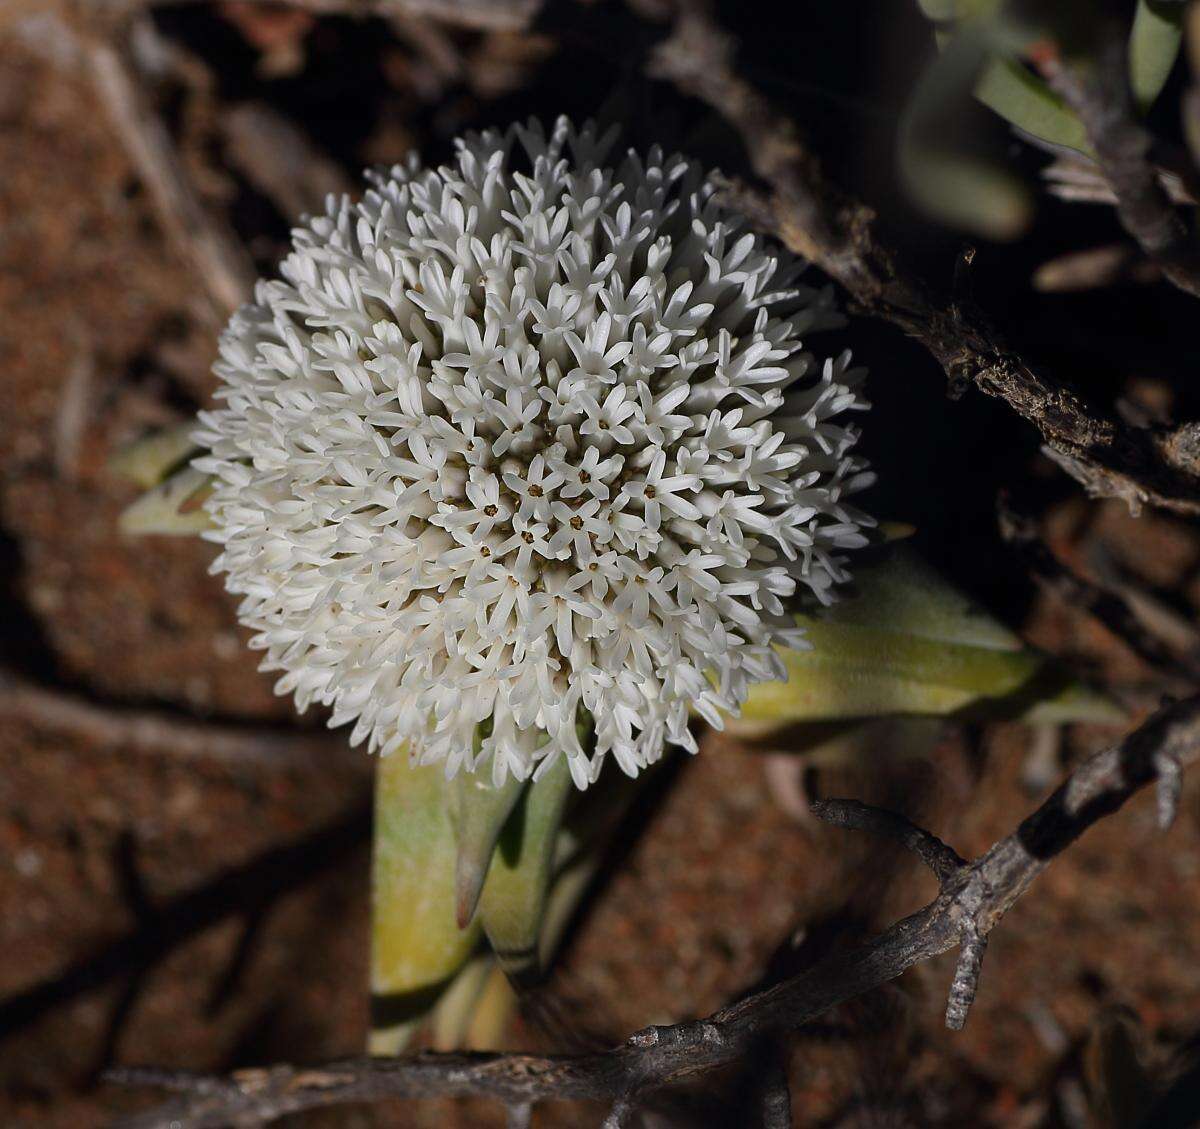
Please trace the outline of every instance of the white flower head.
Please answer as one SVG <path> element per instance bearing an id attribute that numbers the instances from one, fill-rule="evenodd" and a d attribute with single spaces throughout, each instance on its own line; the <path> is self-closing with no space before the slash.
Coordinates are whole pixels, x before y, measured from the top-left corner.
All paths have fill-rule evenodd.
<path id="1" fill-rule="evenodd" d="M 447 774 L 488 763 L 494 778 L 523 777 L 565 755 L 577 786 L 587 787 L 609 755 L 630 775 L 659 757 L 667 740 L 695 750 L 687 722 L 690 707 L 715 724 L 742 704 L 752 683 L 786 676 L 773 645 L 805 645 L 784 602 L 803 594 L 826 602 L 870 520 L 845 502 L 870 479 L 842 413 L 866 407 L 848 354 L 818 362 L 801 344 L 809 333 L 840 324 L 829 291 L 794 286 L 802 264 L 764 242 L 716 201 L 714 185 L 694 162 L 656 150 L 605 165 L 612 139 L 559 119 L 548 137 L 536 123 L 460 139 L 454 164 L 431 171 L 411 161 L 376 176 L 362 201 L 330 197 L 326 213 L 297 230 L 279 281 L 263 281 L 223 334 L 216 368 L 223 407 L 202 414 L 197 440 L 211 452 L 194 464 L 217 480 L 207 505 L 223 550 L 216 562 L 270 670 L 284 671 L 276 690 L 333 706 L 332 724 L 355 722 L 352 737 L 388 754 L 404 745 L 421 764 L 444 760 Z M 594 719 L 594 741 L 580 742 L 580 721 Z"/>

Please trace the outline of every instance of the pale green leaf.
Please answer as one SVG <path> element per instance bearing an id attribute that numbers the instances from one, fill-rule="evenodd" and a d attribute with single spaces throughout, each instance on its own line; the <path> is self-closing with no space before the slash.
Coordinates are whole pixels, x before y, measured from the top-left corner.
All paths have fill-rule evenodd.
<path id="1" fill-rule="evenodd" d="M 1025 647 L 1016 636 L 928 566 L 907 545 L 897 544 L 878 562 L 858 568 L 852 588 L 833 607 L 798 618 L 812 647 L 807 650 L 780 649 L 789 680 L 756 684 L 731 729 L 742 735 L 800 722 L 829 721 L 897 714 L 926 715 L 985 715 L 1069 719 L 1113 720 L 1114 710 L 1107 701 L 1074 684 L 1043 655 Z"/>
<path id="2" fill-rule="evenodd" d="M 817 616 L 822 621 L 866 628 L 886 627 L 888 631 L 933 641 L 958 644 L 990 650 L 1015 652 L 1023 649 L 1022 639 L 954 585 L 950 583 L 907 542 L 896 542 L 889 546 L 884 556 L 855 570 L 853 580 L 844 593 L 844 598 Z"/>
<path id="3" fill-rule="evenodd" d="M 457 974 L 439 998 L 430 1015 L 430 1048 L 436 1051 L 452 1051 L 468 1048 L 468 1034 L 490 976 L 496 971 L 495 959 L 489 951 L 479 951 Z"/>
<path id="4" fill-rule="evenodd" d="M 900 170 L 908 192 L 917 204 L 940 221 L 995 239 L 1014 238 L 1026 229 L 1033 215 L 1032 197 L 1025 183 L 1004 166 L 964 145 L 957 124 L 981 73 L 988 64 L 988 38 L 981 28 L 971 25 L 949 38 L 941 54 L 928 65 L 913 91 L 901 119 L 898 154 Z"/>
<path id="5" fill-rule="evenodd" d="M 1067 147 L 1089 155 L 1093 153 L 1083 124 L 1074 113 L 1045 82 L 1017 60 L 1010 58 L 993 58 L 983 69 L 973 91 L 979 100 L 1019 129 L 1052 144 Z"/>
<path id="6" fill-rule="evenodd" d="M 489 773 L 460 772 L 454 780 L 452 813 L 457 843 L 456 888 L 456 910 L 458 925 L 465 926 L 474 914 L 498 838 L 527 783 L 510 775 L 500 787 L 493 784 Z"/>
<path id="7" fill-rule="evenodd" d="M 477 916 L 503 970 L 516 981 L 539 971 L 539 943 L 548 888 L 553 869 L 561 820 L 572 782 L 565 758 L 559 755 L 523 793 L 520 801 L 501 834 L 481 895 Z"/>
<path id="8" fill-rule="evenodd" d="M 1020 130 L 1055 145 L 1065 146 L 1089 155 L 1092 151 L 1082 124 L 1074 113 L 1040 76 L 1033 73 L 1018 57 L 1032 38 L 1031 30 L 996 16 L 999 6 L 991 0 L 969 3 L 960 1 L 953 5 L 955 17 L 961 22 L 955 31 L 941 29 L 934 34 L 939 47 L 944 52 L 956 41 L 964 39 L 969 49 L 981 48 L 984 55 L 972 80 L 974 97 Z M 937 18 L 944 26 L 949 22 L 949 17 L 944 15 Z M 938 10 L 944 10 L 945 4 L 938 4 Z"/>
<path id="9" fill-rule="evenodd" d="M 211 519 L 203 507 L 203 502 L 211 492 L 211 477 L 189 466 L 185 466 L 158 485 L 149 490 L 123 511 L 119 521 L 121 531 L 130 534 L 192 535 L 212 527 Z"/>
<path id="10" fill-rule="evenodd" d="M 1160 0 L 1138 0 L 1129 42 L 1129 82 L 1137 107 L 1144 112 L 1152 105 L 1168 79 L 1181 47 L 1183 32 L 1183 18 L 1186 5 L 1182 3 L 1165 3 Z"/>
<path id="11" fill-rule="evenodd" d="M 160 483 L 165 476 L 201 450 L 190 437 L 196 428 L 195 421 L 157 431 L 122 448 L 109 461 L 109 470 L 147 489 Z"/>
<path id="12" fill-rule="evenodd" d="M 450 816 L 451 789 L 442 765 L 412 766 L 405 755 L 398 753 L 379 758 L 376 779 L 375 824 L 373 838 L 371 988 L 375 1013 L 370 1046 L 373 1053 L 394 1054 L 401 1050 L 414 1029 L 475 950 L 482 935 L 477 921 L 460 930 L 455 915 L 455 877 L 456 843 Z"/>

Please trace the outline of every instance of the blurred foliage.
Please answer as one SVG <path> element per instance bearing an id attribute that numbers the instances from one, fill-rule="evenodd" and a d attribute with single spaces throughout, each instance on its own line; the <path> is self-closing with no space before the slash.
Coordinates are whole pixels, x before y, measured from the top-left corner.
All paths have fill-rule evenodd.
<path id="1" fill-rule="evenodd" d="M 1163 89 L 1179 54 L 1182 42 L 1185 4 L 1160 0 L 1139 0 L 1129 40 L 1129 75 L 1131 89 L 1138 108 L 1144 113 L 1149 109 Z"/>
<path id="2" fill-rule="evenodd" d="M 195 423 L 155 431 L 123 448 L 108 462 L 111 472 L 141 487 L 145 492 L 122 512 L 120 523 L 122 531 L 129 534 L 190 535 L 211 528 L 211 521 L 202 504 L 211 492 L 211 478 L 189 466 L 189 460 L 201 452 L 191 438 Z"/>
<path id="3" fill-rule="evenodd" d="M 1033 8 L 991 0 L 917 0 L 922 13 L 934 23 L 938 52 L 916 84 L 900 121 L 897 157 L 902 181 L 915 203 L 940 222 L 992 239 L 1012 239 L 1026 232 L 1033 218 L 1032 192 L 1017 174 L 985 149 L 969 110 L 972 96 L 1025 134 L 1051 147 L 1065 147 L 1086 155 L 1090 150 L 1083 124 L 1029 64 L 1032 52 L 1086 51 L 1094 26 L 1095 11 L 1065 2 Z M 1162 0 L 1138 0 L 1129 32 L 1129 81 L 1137 109 L 1146 113 L 1161 92 L 1181 50 L 1184 4 Z"/>
<path id="4" fill-rule="evenodd" d="M 212 522 L 203 504 L 211 492 L 211 477 L 189 466 L 184 466 L 142 495 L 124 510 L 120 519 L 120 529 L 127 534 L 189 535 L 201 532 L 212 527 Z"/>

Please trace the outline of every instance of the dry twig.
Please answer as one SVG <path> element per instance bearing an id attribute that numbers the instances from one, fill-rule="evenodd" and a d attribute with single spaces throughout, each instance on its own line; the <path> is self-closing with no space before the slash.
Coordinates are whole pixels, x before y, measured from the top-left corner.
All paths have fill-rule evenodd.
<path id="1" fill-rule="evenodd" d="M 782 1047 L 768 1048 L 757 1095 L 757 1111 L 763 1129 L 790 1129 L 793 1124 L 787 1066 L 787 1058 Z"/>
<path id="2" fill-rule="evenodd" d="M 1046 183 L 1046 190 L 1049 195 L 1070 203 L 1085 203 L 1113 206 L 1117 205 L 1117 197 L 1094 160 L 1076 151 L 1053 145 L 1018 130 L 1018 134 L 1029 143 L 1052 154 L 1054 159 L 1041 170 L 1041 177 Z M 1197 201 L 1179 174 L 1163 168 L 1155 168 L 1158 182 L 1172 204 L 1194 206 Z"/>
<path id="3" fill-rule="evenodd" d="M 350 180 L 335 162 L 317 150 L 303 130 L 263 102 L 247 102 L 230 108 L 221 115 L 220 124 L 225 137 L 230 162 L 241 171 L 255 188 L 270 198 L 287 220 L 294 221 L 304 214 L 319 214 L 323 212 L 327 195 L 351 194 L 355 189 Z"/>
<path id="4" fill-rule="evenodd" d="M 1138 249 L 1129 243 L 1119 243 L 1074 251 L 1053 257 L 1040 265 L 1033 274 L 1031 282 L 1035 290 L 1045 293 L 1077 292 L 1102 288 L 1122 283 L 1147 284 L 1158 281 L 1161 277 L 1160 269 L 1142 255 Z"/>
<path id="5" fill-rule="evenodd" d="M 255 270 L 243 246 L 227 224 L 209 213 L 201 201 L 185 169 L 166 126 L 156 112 L 127 50 L 128 40 L 124 34 L 107 34 L 99 19 L 95 28 L 78 28 L 53 9 L 16 20 L 16 33 L 27 46 L 64 71 L 84 73 L 91 81 L 103 112 L 107 115 L 138 176 L 145 185 L 153 209 L 177 252 L 190 263 L 221 318 L 249 298 L 255 277 Z"/>
<path id="6" fill-rule="evenodd" d="M 383 17 L 402 16 L 428 18 L 454 26 L 480 30 L 521 30 L 527 27 L 541 7 L 542 0 L 284 0 L 288 5 L 322 15 L 377 16 Z M 198 3 L 205 0 L 77 0 L 86 8 L 96 14 L 120 20 L 154 7 L 172 7 Z M 246 3 L 274 4 L 280 0 L 242 0 Z"/>
<path id="7" fill-rule="evenodd" d="M 1175 286 L 1195 296 L 1200 296 L 1200 251 L 1163 187 L 1149 157 L 1153 139 L 1137 119 L 1127 78 L 1126 45 L 1115 35 L 1105 38 L 1093 64 L 1066 64 L 1056 52 L 1039 55 L 1039 67 L 1051 86 L 1076 113 L 1085 128 L 1101 172 L 1115 196 L 1117 212 L 1123 226 Z"/>
<path id="8" fill-rule="evenodd" d="M 1159 640 L 1171 653 L 1184 656 L 1186 661 L 1200 667 L 1200 630 L 1186 612 L 1173 607 L 1149 590 L 1145 583 L 1137 579 L 1120 564 L 1102 541 L 1093 537 L 1087 547 L 1086 557 L 1089 570 L 1102 586 L 1124 599 L 1132 613 L 1144 630 Z"/>
<path id="9" fill-rule="evenodd" d="M 91 36 L 80 36 L 80 52 L 101 103 L 147 190 L 162 225 L 181 253 L 191 261 L 221 315 L 225 315 L 250 297 L 255 277 L 253 264 L 233 232 L 206 211 L 185 171 L 167 129 L 151 105 L 120 43 Z"/>
<path id="10" fill-rule="evenodd" d="M 1000 531 L 1005 540 L 1017 548 L 1041 583 L 1064 602 L 1091 614 L 1147 664 L 1170 677 L 1190 686 L 1200 677 L 1200 664 L 1189 657 L 1181 658 L 1156 635 L 1147 629 L 1125 598 L 1118 593 L 1078 575 L 1059 560 L 1040 537 L 1033 521 L 1013 508 L 1008 498 L 1001 494 L 997 501 L 997 514 Z"/>
<path id="11" fill-rule="evenodd" d="M 54 733 L 67 734 L 87 744 L 131 752 L 272 768 L 317 769 L 327 772 L 338 765 L 347 771 L 369 773 L 372 759 L 358 753 L 349 756 L 343 735 L 329 733 L 280 730 L 185 720 L 165 712 L 100 705 L 61 690 L 41 686 L 12 672 L 0 669 L 0 720 L 27 722 Z"/>
<path id="12" fill-rule="evenodd" d="M 227 1077 L 159 1070 L 123 1069 L 110 1076 L 115 1082 L 178 1090 L 179 1099 L 123 1121 L 123 1129 L 196 1129 L 267 1120 L 304 1109 L 354 1102 L 433 1096 L 483 1096 L 520 1108 L 541 1100 L 588 1099 L 607 1102 L 613 1110 L 606 1124 L 619 1125 L 648 1094 L 744 1057 L 765 1041 L 802 1026 L 833 1007 L 896 978 L 908 968 L 959 945 L 962 949 L 947 1008 L 947 1023 L 960 1027 L 976 991 L 984 946 L 991 931 L 1047 865 L 1094 823 L 1115 811 L 1141 787 L 1157 781 L 1161 817 L 1170 817 L 1178 803 L 1179 768 L 1200 755 L 1200 694 L 1163 708 L 1124 740 L 1084 761 L 1032 815 L 980 857 L 966 863 L 936 838 L 901 817 L 851 801 L 827 800 L 815 805 L 816 814 L 835 825 L 891 835 L 919 855 L 939 879 L 939 893 L 928 905 L 856 949 L 831 954 L 799 975 L 698 1021 L 644 1029 L 611 1050 L 591 1054 L 547 1056 L 520 1054 L 427 1054 L 395 1059 L 351 1059 L 309 1069 L 284 1065 L 238 1072 Z M 766 1106 L 778 1110 L 778 1095 Z"/>
<path id="13" fill-rule="evenodd" d="M 874 212 L 830 183 L 788 119 L 733 69 L 733 43 L 696 7 L 688 6 L 679 17 L 674 32 L 656 53 L 653 72 L 715 108 L 740 134 L 754 170 L 771 189 L 768 195 L 732 182 L 726 192 L 757 225 L 776 234 L 791 250 L 814 262 L 849 291 L 861 311 L 894 324 L 922 344 L 941 365 L 955 394 L 972 384 L 986 394 L 1000 399 L 1041 432 L 1049 454 L 1093 495 L 1124 498 L 1134 509 L 1144 502 L 1186 514 L 1200 514 L 1200 480 L 1195 459 L 1176 452 L 1170 435 L 1133 427 L 1114 416 L 1101 414 L 1055 378 L 1025 362 L 981 311 L 968 303 L 935 291 L 905 269 L 875 234 Z"/>

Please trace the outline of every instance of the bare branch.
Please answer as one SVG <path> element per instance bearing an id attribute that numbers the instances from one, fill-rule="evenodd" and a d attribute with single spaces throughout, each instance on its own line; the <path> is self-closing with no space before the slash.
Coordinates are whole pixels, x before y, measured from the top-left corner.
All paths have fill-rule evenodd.
<path id="1" fill-rule="evenodd" d="M 1157 820 L 1161 829 L 1168 830 L 1173 823 L 1178 811 L 1182 793 L 1182 766 L 1178 757 L 1170 752 L 1164 750 L 1155 755 L 1154 764 L 1157 775 L 1156 799 L 1157 803 Z"/>
<path id="2" fill-rule="evenodd" d="M 848 290 L 862 312 L 892 323 L 924 346 L 944 369 L 953 395 L 972 385 L 1003 402 L 1038 430 L 1058 463 L 1093 495 L 1124 498 L 1133 508 L 1145 503 L 1188 514 L 1200 513 L 1200 480 L 1194 460 L 1176 459 L 1168 439 L 1099 412 L 1053 376 L 1028 364 L 975 305 L 936 291 L 904 269 L 894 254 L 876 238 L 874 212 L 829 182 L 814 155 L 803 144 L 791 122 L 733 69 L 733 43 L 696 7 L 687 7 L 654 58 L 653 73 L 710 105 L 739 132 L 755 173 L 770 187 L 767 195 L 731 182 L 725 193 L 758 226 L 777 235 L 790 249 L 813 262 Z"/>
<path id="3" fill-rule="evenodd" d="M 946 1026 L 953 1030 L 962 1030 L 977 992 L 987 940 L 971 923 L 964 928 L 960 944 L 960 953 L 948 998 L 945 1021 Z"/>
<path id="4" fill-rule="evenodd" d="M 1058 255 L 1042 263 L 1033 273 L 1031 283 L 1035 290 L 1045 293 L 1078 292 L 1103 288 L 1121 283 L 1148 284 L 1161 279 L 1161 272 L 1155 264 L 1144 257 L 1137 248 L 1127 241 Z"/>
<path id="5" fill-rule="evenodd" d="M 110 36 L 101 28 L 82 30 L 51 9 L 31 19 L 17 21 L 15 30 L 25 44 L 63 71 L 80 72 L 90 79 L 98 100 L 143 184 L 162 228 L 180 255 L 190 263 L 221 318 L 249 298 L 256 271 L 242 245 L 227 224 L 206 210 L 189 178 L 168 131 L 154 109 L 127 50 L 128 40 L 124 35 Z M 109 4 L 95 3 L 91 15 L 108 13 Z"/>
<path id="6" fill-rule="evenodd" d="M 1054 158 L 1040 173 L 1048 194 L 1070 203 L 1086 203 L 1113 206 L 1117 205 L 1117 197 L 1094 160 L 1074 150 L 1054 146 L 1019 130 L 1015 130 L 1027 142 L 1052 153 Z M 1194 206 L 1197 200 L 1179 174 L 1162 168 L 1156 168 L 1158 183 L 1172 204 Z"/>
<path id="7" fill-rule="evenodd" d="M 1102 586 L 1124 599 L 1132 613 L 1142 628 L 1166 646 L 1172 654 L 1184 656 L 1186 662 L 1200 666 L 1200 630 L 1187 615 L 1173 607 L 1151 591 L 1144 582 L 1134 576 L 1120 563 L 1103 541 L 1092 537 L 1086 547 L 1086 559 L 1089 570 Z"/>
<path id="8" fill-rule="evenodd" d="M 372 770 L 371 758 L 361 754 L 347 755 L 345 739 L 335 734 L 237 726 L 184 719 L 166 712 L 97 704 L 79 696 L 42 686 L 0 667 L 0 720 L 29 722 L 54 733 L 65 733 L 87 744 L 135 753 L 280 768 L 309 768 L 327 771 L 335 767 L 365 774 Z"/>
<path id="9" fill-rule="evenodd" d="M 255 276 L 253 265 L 231 229 L 208 213 L 191 184 L 163 122 L 154 111 L 122 47 L 112 42 L 88 36 L 81 38 L 80 47 L 86 70 L 91 78 L 102 105 L 146 188 L 162 225 L 180 252 L 190 260 L 220 313 L 225 315 L 250 298 Z"/>
<path id="10" fill-rule="evenodd" d="M 602 1129 L 626 1129 L 631 1123 L 635 1108 L 632 1102 L 626 1098 L 620 1098 L 612 1107 L 604 1120 Z"/>
<path id="11" fill-rule="evenodd" d="M 1082 609 L 1093 616 L 1149 665 L 1172 677 L 1191 685 L 1200 675 L 1200 663 L 1178 657 L 1159 637 L 1147 630 L 1124 597 L 1118 593 L 1077 575 L 1056 557 L 1039 536 L 1034 522 L 1027 516 L 1016 511 L 1003 493 L 997 500 L 997 518 L 1001 534 L 1006 541 L 1018 549 L 1028 565 L 1045 587 L 1068 605 Z"/>
<path id="12" fill-rule="evenodd" d="M 506 1110 L 506 1129 L 530 1129 L 532 1121 L 532 1105 L 527 1102 L 509 1104 Z"/>
<path id="13" fill-rule="evenodd" d="M 304 131 L 265 103 L 253 102 L 231 107 L 220 115 L 220 124 L 226 139 L 229 159 L 256 188 L 272 200 L 286 219 L 294 220 L 303 214 L 321 214 L 327 196 L 353 193 L 356 189 L 336 163 L 317 150 Z"/>
<path id="14" fill-rule="evenodd" d="M 793 1124 L 786 1054 L 783 1046 L 776 1046 L 769 1049 L 760 1080 L 758 1094 L 758 1111 L 763 1129 L 790 1129 Z"/>
<path id="15" fill-rule="evenodd" d="M 1152 139 L 1136 117 L 1127 78 L 1125 42 L 1114 34 L 1105 38 L 1093 62 L 1066 64 L 1056 52 L 1039 54 L 1039 67 L 1052 88 L 1064 99 L 1083 123 L 1100 168 L 1115 197 L 1118 216 L 1124 228 L 1179 289 L 1200 297 L 1200 250 L 1158 179 L 1159 175 L 1149 159 Z"/>
<path id="16" fill-rule="evenodd" d="M 966 863 L 954 850 L 935 836 L 913 824 L 901 815 L 851 800 L 817 800 L 811 804 L 810 811 L 826 823 L 843 828 L 866 831 L 898 840 L 908 849 L 916 853 L 943 884 L 959 873 Z"/>
<path id="17" fill-rule="evenodd" d="M 206 1129 L 245 1119 L 266 1120 L 317 1106 L 410 1097 L 474 1095 L 494 1098 L 510 1106 L 550 1099 L 593 1099 L 616 1105 L 609 1122 L 618 1125 L 631 1100 L 744 1057 L 768 1039 L 802 1026 L 835 1006 L 894 979 L 910 967 L 960 944 L 964 950 L 952 989 L 947 1021 L 960 1026 L 973 998 L 987 936 L 1048 863 L 1098 820 L 1115 811 L 1141 787 L 1166 778 L 1172 790 L 1177 776 L 1167 762 L 1182 766 L 1200 756 L 1200 694 L 1162 709 L 1122 741 L 1084 761 L 1049 798 L 1013 832 L 972 863 L 957 863 L 949 849 L 898 816 L 889 818 L 863 805 L 826 801 L 820 812 L 845 826 L 859 826 L 898 836 L 945 876 L 935 900 L 875 938 L 851 951 L 833 953 L 797 976 L 698 1021 L 644 1029 L 616 1048 L 594 1054 L 545 1056 L 517 1054 L 423 1054 L 408 1058 L 348 1060 L 317 1068 L 279 1066 L 221 1077 L 175 1073 L 116 1072 L 113 1081 L 141 1084 L 146 1081 L 183 1092 L 180 1099 L 124 1121 L 124 1129 Z"/>
<path id="18" fill-rule="evenodd" d="M 426 18 L 454 26 L 487 31 L 520 31 L 528 26 L 541 8 L 542 0 L 282 0 L 288 5 L 320 15 L 376 16 L 383 17 L 401 16 Z M 119 20 L 154 7 L 180 7 L 208 0 L 80 0 L 81 5 L 94 13 Z M 243 0 L 248 3 L 272 4 L 280 0 Z"/>

